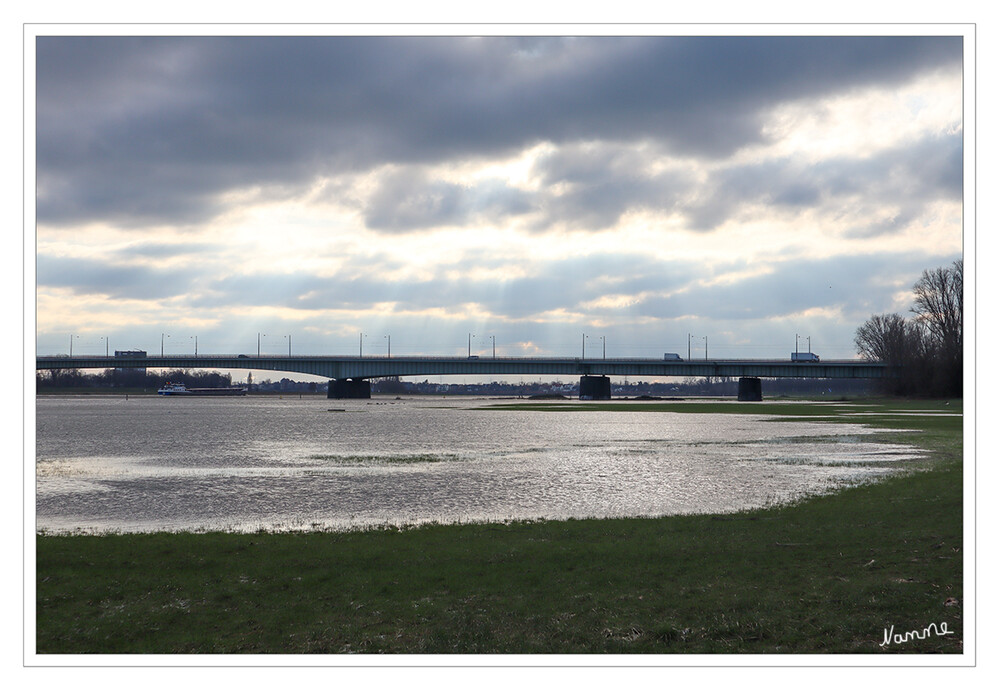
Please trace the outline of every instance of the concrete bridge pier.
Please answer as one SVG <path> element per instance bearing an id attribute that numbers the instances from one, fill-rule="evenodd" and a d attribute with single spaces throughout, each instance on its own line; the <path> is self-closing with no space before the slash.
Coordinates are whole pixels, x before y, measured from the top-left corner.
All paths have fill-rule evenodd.
<path id="1" fill-rule="evenodd" d="M 370 381 L 363 379 L 334 379 L 329 382 L 327 398 L 332 399 L 367 399 L 371 397 L 371 390 Z"/>
<path id="2" fill-rule="evenodd" d="M 738 384 L 738 401 L 762 401 L 762 383 L 760 378 L 754 377 L 740 377 Z"/>
<path id="3" fill-rule="evenodd" d="M 611 391 L 610 378 L 606 376 L 597 376 L 585 375 L 580 378 L 579 391 L 579 400 L 611 400 Z"/>

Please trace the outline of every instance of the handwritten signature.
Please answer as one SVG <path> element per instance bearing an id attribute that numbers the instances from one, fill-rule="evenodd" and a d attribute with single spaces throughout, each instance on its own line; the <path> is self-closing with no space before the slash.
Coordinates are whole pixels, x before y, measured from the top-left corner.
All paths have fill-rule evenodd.
<path id="1" fill-rule="evenodd" d="M 878 646 L 885 647 L 893 643 L 899 644 L 915 640 L 923 640 L 930 636 L 931 632 L 937 636 L 941 636 L 954 634 L 954 631 L 948 629 L 947 622 L 942 622 L 939 626 L 934 622 L 924 628 L 908 631 L 904 633 L 895 633 L 895 628 L 893 624 L 889 629 L 884 629 L 884 641 Z"/>

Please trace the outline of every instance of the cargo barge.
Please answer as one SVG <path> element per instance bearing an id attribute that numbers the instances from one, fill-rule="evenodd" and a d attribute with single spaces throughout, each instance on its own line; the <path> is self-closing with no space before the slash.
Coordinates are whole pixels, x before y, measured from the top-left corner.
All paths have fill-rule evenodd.
<path id="1" fill-rule="evenodd" d="M 167 383 L 156 392 L 160 395 L 171 396 L 241 396 L 246 395 L 246 389 L 241 387 L 209 388 L 192 388 L 188 389 L 183 383 Z"/>

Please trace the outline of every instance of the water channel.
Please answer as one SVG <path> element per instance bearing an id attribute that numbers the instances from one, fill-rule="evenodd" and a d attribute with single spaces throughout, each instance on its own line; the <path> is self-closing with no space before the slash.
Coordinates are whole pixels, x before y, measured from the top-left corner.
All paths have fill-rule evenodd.
<path id="1" fill-rule="evenodd" d="M 138 396 L 41 396 L 36 402 L 36 529 L 52 532 L 347 529 L 373 525 L 657 515 L 733 511 L 787 501 L 880 477 L 903 460 L 921 456 L 912 445 L 875 443 L 863 424 L 774 421 L 746 406 L 747 414 L 689 414 L 646 411 L 596 412 L 583 409 L 562 412 L 501 409 L 516 401 L 440 398 L 340 400 L 295 397 L 177 398 Z"/>

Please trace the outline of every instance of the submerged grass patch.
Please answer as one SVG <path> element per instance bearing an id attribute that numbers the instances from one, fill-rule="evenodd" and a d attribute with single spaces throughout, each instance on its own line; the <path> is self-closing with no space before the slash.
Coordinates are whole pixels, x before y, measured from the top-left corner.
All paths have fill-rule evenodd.
<path id="1" fill-rule="evenodd" d="M 311 460 L 318 460 L 336 464 L 350 465 L 365 464 L 409 464 L 447 462 L 457 461 L 459 456 L 452 454 L 417 454 L 395 455 L 346 455 L 324 454 L 312 454 L 307 457 Z"/>
<path id="2" fill-rule="evenodd" d="M 677 402 L 617 401 L 584 401 L 569 403 L 545 402 L 528 402 L 493 404 L 480 409 L 501 410 L 529 410 L 547 412 L 569 411 L 580 412 L 671 412 L 687 414 L 754 414 L 799 417 L 803 416 L 836 418 L 845 413 L 857 413 L 881 415 L 926 412 L 930 414 L 961 413 L 963 406 L 961 400 L 938 401 L 912 400 L 868 399 L 853 401 L 793 401 L 771 400 L 763 402 L 739 402 L 732 400 L 691 400 Z"/>
<path id="3" fill-rule="evenodd" d="M 41 653 L 656 653 L 960 653 L 963 639 L 962 418 L 899 417 L 887 411 L 901 402 L 872 408 L 886 412 L 862 423 L 914 430 L 904 440 L 928 450 L 929 459 L 912 463 L 910 472 L 798 503 L 736 514 L 492 524 L 439 525 L 354 532 L 123 534 L 37 537 L 37 650 Z M 886 629 L 919 630 L 945 622 L 952 634 L 882 646 Z"/>

